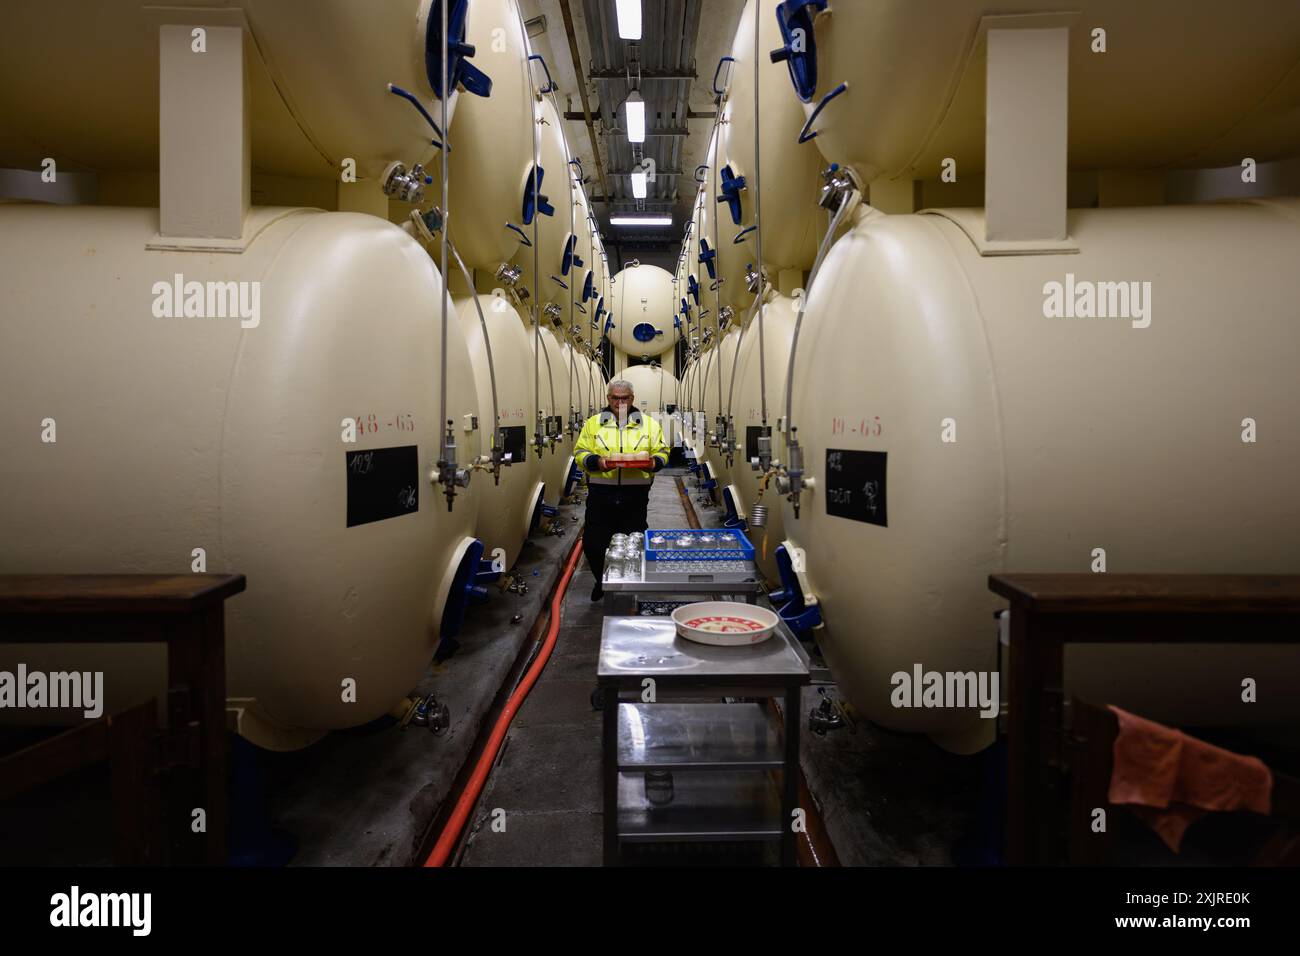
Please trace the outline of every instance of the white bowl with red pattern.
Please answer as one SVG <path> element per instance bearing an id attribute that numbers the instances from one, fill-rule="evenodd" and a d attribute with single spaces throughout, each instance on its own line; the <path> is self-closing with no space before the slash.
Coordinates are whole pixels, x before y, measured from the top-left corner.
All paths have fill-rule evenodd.
<path id="1" fill-rule="evenodd" d="M 671 617 L 680 636 L 699 643 L 720 646 L 746 646 L 760 642 L 770 637 L 777 627 L 778 617 L 776 613 L 760 606 L 734 602 L 708 601 L 681 606 L 672 612 Z"/>

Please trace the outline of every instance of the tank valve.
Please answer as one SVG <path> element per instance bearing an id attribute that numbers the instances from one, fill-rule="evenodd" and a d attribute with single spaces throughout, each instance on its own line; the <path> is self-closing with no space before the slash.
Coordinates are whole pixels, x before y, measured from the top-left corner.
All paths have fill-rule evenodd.
<path id="1" fill-rule="evenodd" d="M 819 205 L 834 213 L 840 208 L 846 197 L 855 192 L 861 193 L 861 186 L 852 170 L 834 163 L 820 173 L 824 181 L 819 198 Z"/>
<path id="2" fill-rule="evenodd" d="M 792 504 L 795 518 L 799 517 L 801 496 L 805 483 L 803 478 L 802 457 L 802 451 L 796 438 L 797 428 L 792 426 L 790 430 L 790 436 L 788 444 L 788 463 L 786 469 L 786 486 L 783 490 Z M 777 487 L 782 488 L 780 482 Z"/>
<path id="3" fill-rule="evenodd" d="M 735 439 L 737 434 L 734 423 L 734 419 L 730 414 L 726 418 L 726 424 L 725 428 L 726 438 L 725 444 L 722 450 L 726 454 L 728 471 L 733 466 L 734 458 L 734 454 L 738 447 Z"/>
<path id="4" fill-rule="evenodd" d="M 505 439 L 504 430 L 499 428 L 488 458 L 493 476 L 495 485 L 499 486 L 502 466 L 509 466 L 512 462 L 512 455 L 504 451 L 504 445 Z"/>
<path id="5" fill-rule="evenodd" d="M 435 206 L 424 212 L 417 209 L 412 210 L 409 218 L 420 237 L 425 243 L 433 243 L 443 226 L 445 221 L 442 211 Z"/>
<path id="6" fill-rule="evenodd" d="M 547 436 L 544 430 L 544 421 L 540 408 L 537 413 L 534 432 L 533 443 L 539 458 L 544 457 L 544 449 L 547 443 Z"/>
<path id="7" fill-rule="evenodd" d="M 718 316 L 718 321 L 723 326 L 729 325 L 734 316 L 734 310 L 729 306 L 723 306 L 719 309 Z"/>
<path id="8" fill-rule="evenodd" d="M 820 704 L 809 712 L 809 730 L 820 736 L 825 736 L 827 732 L 843 729 L 846 725 L 844 718 L 838 711 L 834 704 L 825 694 L 824 688 L 818 690 L 822 697 Z"/>
<path id="9" fill-rule="evenodd" d="M 443 484 L 449 513 L 452 509 L 457 487 L 468 487 L 472 470 L 459 468 L 456 459 L 456 449 L 454 421 L 448 418 L 443 443 L 443 456 L 437 463 L 436 480 Z"/>
<path id="10" fill-rule="evenodd" d="M 552 324 L 558 327 L 562 324 L 561 316 L 562 312 L 561 307 L 556 303 L 548 303 L 543 310 L 544 314 L 551 320 Z"/>
<path id="11" fill-rule="evenodd" d="M 512 288 L 516 285 L 522 273 L 521 267 L 516 266 L 512 266 L 508 263 L 502 263 L 497 269 L 495 274 L 496 278 Z"/>
<path id="12" fill-rule="evenodd" d="M 757 440 L 757 470 L 764 473 L 768 471 L 772 463 L 771 452 L 771 439 L 769 426 L 764 425 L 760 430 Z"/>
<path id="13" fill-rule="evenodd" d="M 386 195 L 408 203 L 417 204 L 423 200 L 423 189 L 428 178 L 421 164 L 417 163 L 409 170 L 399 161 L 395 161 L 386 168 L 382 178 L 382 190 Z"/>
<path id="14" fill-rule="evenodd" d="M 403 727 L 410 725 L 427 727 L 430 731 L 437 735 L 441 735 L 450 725 L 450 711 L 447 705 L 437 701 L 435 696 L 431 694 L 416 699 L 415 705 L 409 713 L 407 720 L 403 723 Z"/>

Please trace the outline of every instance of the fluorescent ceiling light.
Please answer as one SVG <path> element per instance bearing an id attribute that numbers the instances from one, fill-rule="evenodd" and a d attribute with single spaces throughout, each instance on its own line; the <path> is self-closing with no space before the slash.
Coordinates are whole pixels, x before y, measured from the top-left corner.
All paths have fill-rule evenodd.
<path id="1" fill-rule="evenodd" d="M 636 143 L 645 142 L 645 103 L 638 91 L 632 89 L 625 102 L 627 137 L 629 142 Z"/>
<path id="2" fill-rule="evenodd" d="M 616 0 L 617 21 L 619 37 L 625 40 L 640 40 L 642 36 L 642 13 L 640 0 Z"/>
<path id="3" fill-rule="evenodd" d="M 634 198 L 639 199 L 645 199 L 647 194 L 647 172 L 631 172 L 631 181 Z"/>
<path id="4" fill-rule="evenodd" d="M 673 220 L 671 216 L 613 216 L 610 220 L 611 225 L 671 225 Z"/>

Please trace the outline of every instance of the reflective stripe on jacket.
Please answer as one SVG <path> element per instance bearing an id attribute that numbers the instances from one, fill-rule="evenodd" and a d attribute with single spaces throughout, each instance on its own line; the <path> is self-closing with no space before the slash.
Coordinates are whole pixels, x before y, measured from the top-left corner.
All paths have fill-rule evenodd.
<path id="1" fill-rule="evenodd" d="M 647 456 L 657 461 L 659 469 L 667 465 L 669 452 L 660 424 L 653 418 L 635 409 L 630 410 L 625 426 L 619 429 L 616 415 L 608 407 L 586 421 L 574 447 L 575 460 L 587 475 L 589 484 L 622 485 L 649 485 L 654 473 L 645 469 L 622 468 L 599 471 L 596 457 L 619 453 L 645 452 Z"/>

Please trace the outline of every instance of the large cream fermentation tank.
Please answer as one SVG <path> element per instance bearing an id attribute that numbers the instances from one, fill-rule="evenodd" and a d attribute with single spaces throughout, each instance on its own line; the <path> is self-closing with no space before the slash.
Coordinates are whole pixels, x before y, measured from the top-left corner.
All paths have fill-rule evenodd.
<path id="1" fill-rule="evenodd" d="M 1152 180 L 1151 166 L 1242 164 L 1300 152 L 1293 112 L 1300 10 L 1283 6 L 1267 23 L 1244 20 L 1219 4 L 1085 2 L 1082 14 L 1054 14 L 1045 3 L 959 3 L 916 44 L 916 5 L 889 3 L 782 6 L 783 58 L 808 117 L 800 138 L 839 166 L 828 207 L 846 229 L 815 271 L 794 337 L 777 454 L 795 609 L 815 608 L 825 625 L 814 632 L 846 694 L 873 722 L 928 734 L 951 750 L 970 751 L 992 740 L 993 724 L 971 709 L 898 707 L 891 696 L 899 671 L 989 671 L 995 659 L 988 574 L 995 571 L 1288 572 L 1300 571 L 1300 441 L 1292 419 L 1298 396 L 1292 358 L 1300 349 L 1293 304 L 1299 296 L 1300 208 L 1294 199 L 1163 207 L 1157 187 L 1135 208 L 1067 209 L 1066 171 L 1095 176 L 1102 206 L 1119 206 L 1108 186 L 1123 178 Z M 1068 669 L 1070 689 L 1175 724 L 1296 719 L 1300 664 L 1287 650 L 1238 646 L 1170 655 L 1133 646 L 1080 654 Z M 987 206 L 888 216 L 855 201 L 884 176 L 938 180 L 946 158 L 987 192 Z M 1018 152 L 1006 148 L 1027 88 L 1051 105 Z M 1242 711 L 1241 681 L 1267 674 L 1269 701 Z M 1178 22 L 1185 42 L 1169 46 L 1168 23 Z"/>
<path id="2" fill-rule="evenodd" d="M 4 425 L 20 435 L 50 419 L 56 440 L 3 460 L 6 502 L 0 566 L 6 573 L 189 572 L 200 558 L 207 570 L 236 569 L 248 576 L 247 592 L 228 606 L 228 684 L 242 734 L 277 750 L 305 744 L 329 729 L 351 726 L 379 717 L 410 689 L 434 652 L 461 559 L 470 544 L 477 484 L 463 490 L 451 511 L 430 475 L 438 456 L 439 335 L 433 322 L 442 286 L 432 261 L 417 244 L 384 220 L 360 214 L 258 208 L 248 224 L 256 237 L 240 255 L 146 250 L 157 224 L 155 209 L 0 206 L 0 255 L 13 266 L 1 292 L 3 349 L 9 393 L 3 412 Z M 48 647 L 4 645 L 4 659 L 50 669 L 103 670 L 110 709 L 150 696 L 166 674 L 157 652 L 75 648 L 75 659 Z M 480 413 L 464 339 L 454 324 L 448 331 L 448 415 L 458 422 Z M 177 275 L 184 290 L 233 289 L 258 310 L 254 319 L 185 314 L 191 291 L 169 301 Z M 357 441 L 344 443 L 343 419 L 356 421 Z M 342 691 L 348 679 L 355 681 L 355 703 Z"/>
<path id="3" fill-rule="evenodd" d="M 554 337 L 538 355 L 516 310 L 485 294 L 451 303 L 442 274 L 495 269 L 516 256 L 525 234 L 512 229 L 535 164 L 528 42 L 515 0 L 481 0 L 470 5 L 406 0 L 369 7 L 333 0 L 311 5 L 317 29 L 306 30 L 293 4 L 240 0 L 220 10 L 184 2 L 159 9 L 112 1 L 93 5 L 19 1 L 5 8 L 10 28 L 0 39 L 1 165 L 35 170 L 51 154 L 69 182 L 94 178 L 102 206 L 60 190 L 54 201 L 83 205 L 0 207 L 3 253 L 12 276 L 1 291 L 0 349 L 15 396 L 2 415 L 16 435 L 49 419 L 58 438 L 5 461 L 0 569 L 73 572 L 235 570 L 248 575 L 248 590 L 227 609 L 230 703 L 239 731 L 260 745 L 285 750 L 382 715 L 413 687 L 450 625 L 454 629 L 495 547 L 516 554 L 541 492 L 541 459 L 528 449 L 507 469 L 492 461 L 498 421 L 531 429 L 538 419 L 536 358 L 571 364 Z M 101 649 L 109 708 L 161 694 L 162 662 L 142 653 Z M 57 669 L 61 655 L 49 649 L 7 644 L 5 658 Z M 441 253 L 435 204 L 448 213 L 457 246 L 438 269 Z M 503 340 L 493 383 L 483 326 L 498 326 Z M 485 513 L 512 524 L 486 543 L 474 537 Z M 567 150 L 560 141 L 554 182 L 568 191 Z M 252 311 L 203 317 L 212 298 Z M 106 122 L 89 87 L 121 105 Z M 546 414 L 562 414 L 571 390 L 551 402 L 548 375 Z M 444 172 L 445 130 L 457 139 Z M 305 204 L 370 213 L 291 208 Z M 452 180 L 450 202 L 435 181 Z"/>

